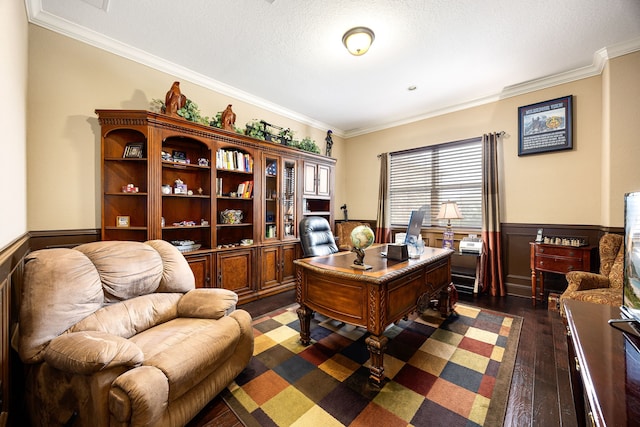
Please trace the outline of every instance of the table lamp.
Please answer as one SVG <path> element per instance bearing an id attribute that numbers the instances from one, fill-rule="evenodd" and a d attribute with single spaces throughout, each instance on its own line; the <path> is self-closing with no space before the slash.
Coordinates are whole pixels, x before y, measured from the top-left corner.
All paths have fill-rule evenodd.
<path id="1" fill-rule="evenodd" d="M 437 214 L 436 219 L 448 219 L 447 225 L 443 234 L 443 242 L 442 247 L 452 249 L 454 248 L 454 233 L 451 226 L 451 219 L 462 219 L 463 217 L 460 211 L 456 202 L 448 201 L 441 205 L 438 215 Z"/>

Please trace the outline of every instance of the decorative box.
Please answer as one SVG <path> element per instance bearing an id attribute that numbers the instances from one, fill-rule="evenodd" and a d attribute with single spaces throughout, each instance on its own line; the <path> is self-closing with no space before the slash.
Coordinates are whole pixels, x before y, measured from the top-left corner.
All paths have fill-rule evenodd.
<path id="1" fill-rule="evenodd" d="M 243 217 L 243 212 L 240 210 L 226 209 L 220 213 L 220 222 L 223 224 L 241 224 Z"/>

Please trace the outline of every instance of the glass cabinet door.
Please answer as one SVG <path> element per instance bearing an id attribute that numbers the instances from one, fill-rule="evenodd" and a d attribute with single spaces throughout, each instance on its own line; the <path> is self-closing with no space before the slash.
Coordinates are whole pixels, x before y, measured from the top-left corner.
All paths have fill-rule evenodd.
<path id="1" fill-rule="evenodd" d="M 296 225 L 296 160 L 283 159 L 279 157 L 265 157 L 264 214 L 264 233 L 263 237 L 265 240 L 278 239 L 288 239 L 295 238 L 297 234 Z"/>
<path id="2" fill-rule="evenodd" d="M 278 239 L 278 219 L 280 215 L 279 196 L 279 176 L 280 170 L 278 158 L 274 157 L 265 157 L 265 171 L 264 192 L 265 208 L 264 217 L 264 233 L 263 237 L 265 240 Z"/>
<path id="3" fill-rule="evenodd" d="M 285 160 L 283 162 L 283 193 L 282 198 L 283 214 L 283 238 L 295 238 L 297 234 L 296 209 L 295 203 L 296 199 L 295 188 L 296 190 L 296 164 L 295 160 Z"/>

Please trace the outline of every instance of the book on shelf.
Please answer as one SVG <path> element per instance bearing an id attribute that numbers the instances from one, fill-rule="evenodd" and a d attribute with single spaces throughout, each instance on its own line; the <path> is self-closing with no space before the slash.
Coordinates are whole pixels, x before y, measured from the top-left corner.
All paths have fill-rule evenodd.
<path id="1" fill-rule="evenodd" d="M 238 185 L 237 193 L 238 197 L 245 198 L 250 198 L 252 194 L 253 188 L 253 181 L 244 181 Z"/>
<path id="2" fill-rule="evenodd" d="M 222 178 L 216 178 L 216 195 L 218 196 L 222 196 L 223 192 L 223 183 Z"/>
<path id="3" fill-rule="evenodd" d="M 253 181 L 247 181 L 244 194 L 243 197 L 247 198 L 251 198 L 252 197 L 253 187 Z"/>
<path id="4" fill-rule="evenodd" d="M 245 172 L 253 172 L 253 159 L 250 154 L 235 150 L 231 150 L 219 149 L 216 154 L 216 166 L 218 169 L 242 171 Z"/>

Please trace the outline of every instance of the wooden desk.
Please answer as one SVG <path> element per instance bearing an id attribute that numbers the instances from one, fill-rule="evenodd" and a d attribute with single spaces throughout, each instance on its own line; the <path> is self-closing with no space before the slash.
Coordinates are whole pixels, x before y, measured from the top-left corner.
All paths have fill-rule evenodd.
<path id="1" fill-rule="evenodd" d="M 640 354 L 624 336 L 620 330 L 614 328 L 607 323 L 609 318 L 621 318 L 619 308 L 610 306 L 573 300 L 566 300 L 565 305 L 569 334 L 568 343 L 571 380 L 579 425 L 610 426 L 614 427 L 637 425 L 640 418 Z"/>
<path id="2" fill-rule="evenodd" d="M 401 262 L 389 260 L 379 255 L 386 245 L 377 245 L 366 250 L 365 263 L 372 266 L 371 270 L 358 270 L 351 267 L 356 254 L 349 252 L 341 252 L 327 256 L 295 260 L 297 277 L 296 298 L 301 307 L 297 311 L 301 326 L 301 342 L 307 346 L 310 342 L 310 317 L 314 311 L 340 321 L 365 328 L 372 334 L 365 340 L 371 356 L 370 381 L 380 387 L 384 381 L 383 357 L 389 339 L 382 334 L 387 326 L 403 318 L 420 306 L 426 306 L 435 295 L 439 301 L 438 306 L 443 316 L 448 316 L 453 309 L 450 299 L 451 285 L 451 256 L 453 250 L 427 247 L 420 259 Z"/>
<path id="3" fill-rule="evenodd" d="M 530 264 L 531 272 L 532 304 L 535 307 L 538 296 L 544 301 L 544 272 L 548 272 L 560 274 L 565 274 L 571 271 L 591 271 L 591 252 L 596 246 L 588 246 L 578 247 L 554 245 L 530 242 Z M 536 272 L 540 272 L 540 293 L 537 295 L 537 276 Z"/>

